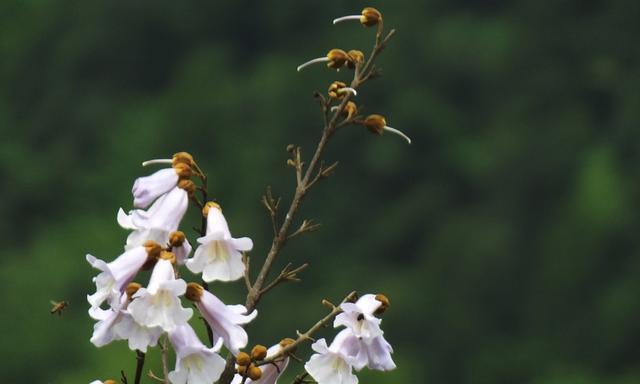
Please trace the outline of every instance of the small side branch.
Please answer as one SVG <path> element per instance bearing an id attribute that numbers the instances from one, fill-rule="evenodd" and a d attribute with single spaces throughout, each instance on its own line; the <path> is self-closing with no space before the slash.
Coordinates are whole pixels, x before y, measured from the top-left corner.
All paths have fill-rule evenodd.
<path id="1" fill-rule="evenodd" d="M 307 232 L 311 232 L 316 230 L 322 225 L 318 223 L 315 223 L 311 220 L 304 219 L 303 222 L 298 229 L 287 237 L 287 240 L 290 239 Z"/>
<path id="2" fill-rule="evenodd" d="M 343 311 L 339 306 L 334 306 L 330 313 L 316 323 L 304 333 L 297 332 L 298 336 L 294 342 L 279 350 L 279 352 L 264 360 L 260 365 L 269 364 L 282 357 L 290 353 L 302 343 L 310 340 L 313 341 L 312 335 L 331 321 L 337 315 Z M 342 303 L 354 301 L 357 296 L 357 292 L 353 291 L 343 299 Z"/>
<path id="3" fill-rule="evenodd" d="M 249 276 L 250 266 L 250 258 L 244 251 L 242 254 L 244 267 L 244 271 L 243 276 L 245 284 L 246 287 L 248 292 L 251 291 L 252 287 L 250 280 L 250 274 Z"/>
<path id="4" fill-rule="evenodd" d="M 307 268 L 310 264 L 305 263 L 295 269 L 291 269 L 292 264 L 288 263 L 285 267 L 275 279 L 264 288 L 262 290 L 260 294 L 263 295 L 267 292 L 275 287 L 281 283 L 289 281 L 295 282 L 299 282 L 301 280 L 297 277 L 297 273 Z"/>
<path id="5" fill-rule="evenodd" d="M 274 236 L 278 234 L 279 228 L 277 221 L 277 214 L 279 206 L 281 199 L 279 198 L 275 199 L 272 194 L 271 186 L 267 186 L 266 193 L 262 197 L 261 201 L 267 210 L 270 216 L 272 224 Z"/>

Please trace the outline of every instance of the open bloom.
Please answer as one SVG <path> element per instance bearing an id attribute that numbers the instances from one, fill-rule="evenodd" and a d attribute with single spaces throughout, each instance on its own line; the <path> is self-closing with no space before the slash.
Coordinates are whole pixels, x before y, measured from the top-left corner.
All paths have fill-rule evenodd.
<path id="1" fill-rule="evenodd" d="M 225 360 L 217 353 L 220 349 L 223 343 L 219 342 L 211 348 L 207 348 L 198 338 L 193 329 L 187 323 L 177 327 L 169 333 L 169 338 L 176 352 L 176 366 L 174 371 L 170 372 L 168 377 L 172 384 L 210 384 L 218 380 L 225 367 Z"/>
<path id="2" fill-rule="evenodd" d="M 92 306 L 89 311 L 89 315 L 94 319 L 99 320 L 94 326 L 93 334 L 90 340 L 91 343 L 98 347 L 104 346 L 114 340 L 120 339 L 114 329 L 114 325 L 121 319 L 122 315 L 121 309 L 126 306 L 127 298 L 126 293 L 123 293 L 119 301 L 111 308 L 107 310 L 102 309 L 96 306 Z"/>
<path id="3" fill-rule="evenodd" d="M 200 244 L 196 250 L 193 258 L 187 260 L 186 267 L 194 273 L 198 273 L 202 272 L 202 279 L 207 282 L 211 282 L 216 280 L 225 281 L 231 281 L 236 280 L 242 277 L 244 272 L 244 266 L 241 251 L 250 251 L 254 245 L 250 238 L 246 237 L 236 239 L 232 237 L 227 223 L 218 204 L 209 201 L 202 212 L 207 216 L 207 229 L 206 236 L 196 239 Z"/>
<path id="4" fill-rule="evenodd" d="M 391 356 L 393 350 L 390 344 L 384 339 L 383 335 L 376 336 L 370 339 L 365 339 L 357 336 L 352 333 L 351 329 L 347 328 L 337 334 L 332 345 L 336 345 L 337 351 L 342 355 L 349 358 L 353 367 L 358 371 L 365 367 L 374 370 L 387 371 L 397 368 Z"/>
<path id="5" fill-rule="evenodd" d="M 257 311 L 255 310 L 248 314 L 245 306 L 241 305 L 226 305 L 214 295 L 206 290 L 201 286 L 195 283 L 189 283 L 187 289 L 186 297 L 194 302 L 202 316 L 212 329 L 214 344 L 222 340 L 227 349 L 234 355 L 238 354 L 239 350 L 247 345 L 248 341 L 248 336 L 245 330 L 241 325 L 250 323 L 257 315 Z"/>
<path id="6" fill-rule="evenodd" d="M 320 339 L 312 345 L 312 349 L 317 352 L 311 356 L 309 361 L 305 363 L 305 369 L 313 378 L 319 384 L 358 384 L 358 378 L 352 373 L 353 363 L 353 358 L 348 355 L 343 353 L 343 344 L 346 338 L 336 336 L 330 347 L 327 346 L 325 339 Z"/>
<path id="7" fill-rule="evenodd" d="M 376 299 L 376 295 L 368 294 L 363 296 L 355 303 L 341 303 L 340 308 L 344 311 L 335 317 L 334 323 L 334 327 L 345 326 L 352 330 L 354 335 L 361 338 L 369 339 L 384 334 L 380 328 L 381 320 L 373 315 L 383 303 Z"/>
<path id="8" fill-rule="evenodd" d="M 148 260 L 157 257 L 161 250 L 159 244 L 152 242 L 146 242 L 145 244 L 134 247 L 127 251 L 111 262 L 107 263 L 91 255 L 86 255 L 86 259 L 93 267 L 102 271 L 93 279 L 96 284 L 96 292 L 92 295 L 88 295 L 87 298 L 91 306 L 98 307 L 107 299 L 113 307 L 120 298 L 126 285 L 130 283 L 139 271 Z"/>
<path id="9" fill-rule="evenodd" d="M 170 332 L 177 326 L 185 324 L 192 315 L 193 310 L 182 307 L 179 297 L 185 293 L 186 289 L 186 282 L 181 279 L 176 279 L 173 267 L 169 260 L 159 259 L 154 268 L 147 288 L 140 288 L 133 296 L 133 301 L 128 308 L 134 320 L 141 325 L 148 327 L 160 327 L 164 330 Z"/>
<path id="10" fill-rule="evenodd" d="M 135 180 L 132 190 L 134 198 L 134 207 L 139 208 L 146 208 L 155 200 L 162 195 L 168 192 L 177 185 L 180 178 L 188 178 L 191 174 L 191 167 L 193 160 L 190 154 L 182 152 L 174 155 L 172 159 L 160 159 L 145 161 L 142 166 L 153 164 L 171 164 L 172 167 L 159 170 L 149 176 L 141 177 Z"/>

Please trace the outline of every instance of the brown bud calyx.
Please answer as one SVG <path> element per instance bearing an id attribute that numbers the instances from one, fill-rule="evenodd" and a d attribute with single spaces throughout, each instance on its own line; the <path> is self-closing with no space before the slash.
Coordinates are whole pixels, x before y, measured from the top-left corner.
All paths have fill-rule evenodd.
<path id="1" fill-rule="evenodd" d="M 187 286 L 185 296 L 188 300 L 195 302 L 199 302 L 203 296 L 204 288 L 200 285 L 196 283 L 192 282 L 191 282 L 187 284 Z"/>
<path id="2" fill-rule="evenodd" d="M 254 360 L 263 360 L 267 355 L 267 349 L 265 346 L 261 345 L 257 344 L 259 345 L 254 346 L 251 351 L 251 358 Z"/>
<path id="3" fill-rule="evenodd" d="M 173 264 L 177 263 L 176 262 L 176 257 L 174 253 L 170 251 L 164 250 L 162 250 L 159 256 L 159 259 L 170 261 Z"/>
<path id="4" fill-rule="evenodd" d="M 251 361 L 251 357 L 245 352 L 239 352 L 237 356 L 236 357 L 236 363 L 240 366 L 246 366 L 250 365 Z"/>
<path id="5" fill-rule="evenodd" d="M 173 247 L 178 247 L 182 246 L 186 239 L 184 232 L 180 231 L 175 231 L 171 233 L 170 232 L 169 240 L 169 244 Z"/>
<path id="6" fill-rule="evenodd" d="M 374 312 L 376 315 L 380 315 L 383 313 L 388 309 L 390 305 L 390 301 L 389 300 L 385 295 L 381 294 L 377 294 L 374 298 L 382 304 L 378 307 L 378 309 Z"/>
<path id="7" fill-rule="evenodd" d="M 222 210 L 220 205 L 218 203 L 211 201 L 210 201 L 206 203 L 202 210 L 202 213 L 204 217 L 208 217 L 209 212 L 212 207 L 221 211 Z"/>
<path id="8" fill-rule="evenodd" d="M 382 135 L 385 125 L 386 127 L 386 122 L 385 118 L 381 115 L 377 114 L 373 114 L 366 117 L 363 123 L 363 125 L 373 133 L 380 135 Z"/>
<path id="9" fill-rule="evenodd" d="M 246 365 L 239 365 L 236 370 L 237 370 L 238 374 L 240 374 L 241 376 L 245 376 L 247 375 L 248 367 L 250 366 Z"/>
<path id="10" fill-rule="evenodd" d="M 382 21 L 382 16 L 381 12 L 376 9 L 372 7 L 366 7 L 362 10 L 360 20 L 361 24 L 368 27 L 376 25 Z"/>
<path id="11" fill-rule="evenodd" d="M 334 99 L 337 99 L 343 96 L 343 94 L 339 94 L 338 91 L 346 87 L 346 83 L 339 81 L 333 81 L 335 82 L 331 83 L 328 89 L 328 96 Z"/>
<path id="12" fill-rule="evenodd" d="M 116 384 L 118 383 L 114 380 L 109 379 L 104 381 L 103 380 L 103 384 Z"/>
<path id="13" fill-rule="evenodd" d="M 327 61 L 327 67 L 334 69 L 338 69 L 345 65 L 349 58 L 349 57 L 345 51 L 340 49 L 331 49 L 327 54 L 328 63 Z"/>
<path id="14" fill-rule="evenodd" d="M 190 165 L 187 164 L 182 162 L 178 162 L 173 165 L 173 168 L 180 178 L 186 179 L 190 177 L 191 177 L 192 171 Z"/>
<path id="15" fill-rule="evenodd" d="M 132 300 L 132 296 L 141 288 L 142 288 L 141 284 L 134 282 L 130 282 L 125 289 L 125 291 L 129 300 Z"/>
<path id="16" fill-rule="evenodd" d="M 196 190 L 196 186 L 194 182 L 188 179 L 180 179 L 178 182 L 177 186 L 182 189 L 186 191 L 187 193 L 191 194 Z"/>
<path id="17" fill-rule="evenodd" d="M 262 375 L 262 372 L 260 368 L 252 364 L 248 367 L 247 372 L 247 376 L 253 381 L 259 380 Z"/>
<path id="18" fill-rule="evenodd" d="M 347 54 L 349 58 L 348 63 L 347 61 L 347 66 L 349 69 L 353 69 L 358 65 L 364 62 L 364 53 L 358 50 L 349 50 Z"/>
<path id="19" fill-rule="evenodd" d="M 355 116 L 356 116 L 358 112 L 357 107 L 355 103 L 351 101 L 349 101 L 345 106 L 344 111 L 343 109 L 343 114 L 346 114 L 346 120 L 350 120 Z"/>
<path id="20" fill-rule="evenodd" d="M 283 348 L 284 348 L 296 342 L 295 341 L 295 340 L 291 338 L 283 338 L 279 343 L 279 345 Z M 296 349 L 295 347 L 290 353 L 294 353 Z"/>
<path id="21" fill-rule="evenodd" d="M 143 245 L 148 255 L 148 260 L 151 259 L 157 259 L 160 255 L 162 248 L 159 244 L 151 240 L 147 240 Z"/>
<path id="22" fill-rule="evenodd" d="M 178 152 L 173 155 L 172 160 L 174 167 L 179 163 L 183 163 L 189 166 L 190 168 L 194 163 L 194 161 L 192 155 L 187 152 Z"/>

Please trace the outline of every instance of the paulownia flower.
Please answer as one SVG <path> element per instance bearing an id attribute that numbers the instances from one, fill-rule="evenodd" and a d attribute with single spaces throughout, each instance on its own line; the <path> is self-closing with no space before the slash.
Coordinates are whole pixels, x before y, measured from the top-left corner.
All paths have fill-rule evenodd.
<path id="1" fill-rule="evenodd" d="M 105 300 L 109 300 L 110 304 L 114 306 L 120 298 L 125 288 L 134 278 L 138 272 L 148 260 L 153 260 L 160 254 L 161 248 L 157 243 L 149 241 L 142 245 L 136 246 L 125 252 L 109 264 L 89 254 L 86 255 L 86 259 L 93 267 L 102 271 L 93 279 L 96 284 L 96 293 L 86 296 L 92 307 L 99 307 Z"/>
<path id="2" fill-rule="evenodd" d="M 199 339 L 190 325 L 185 324 L 177 327 L 169 333 L 169 338 L 176 352 L 176 366 L 174 371 L 170 372 L 168 377 L 172 384 L 210 384 L 218 380 L 225 367 L 225 360 L 217 353 L 220 349 L 222 345 L 221 339 L 213 348 L 207 348 Z"/>
<path id="3" fill-rule="evenodd" d="M 317 341 L 312 345 L 312 349 L 317 352 L 311 356 L 309 361 L 305 363 L 305 369 L 313 378 L 319 384 L 358 384 L 358 379 L 352 372 L 354 358 L 344 353 L 343 349 L 348 346 L 342 346 L 347 338 L 340 336 L 340 332 L 329 347 L 324 338 Z"/>
<path id="4" fill-rule="evenodd" d="M 226 305 L 214 295 L 196 283 L 188 283 L 186 297 L 194 302 L 202 316 L 212 329 L 214 344 L 222 340 L 224 344 L 234 355 L 238 353 L 240 349 L 246 346 L 248 342 L 248 336 L 245 330 L 241 325 L 250 323 L 257 315 L 257 311 L 255 310 L 248 314 L 245 306 L 241 305 Z"/>
<path id="5" fill-rule="evenodd" d="M 185 324 L 192 315 L 193 310 L 189 308 L 182 308 L 179 297 L 185 293 L 186 289 L 186 282 L 181 279 L 176 279 L 174 270 L 170 261 L 161 258 L 157 262 L 154 268 L 147 288 L 140 288 L 133 296 L 133 302 L 129 305 L 128 309 L 135 321 L 140 324 L 147 327 L 159 327 L 168 332 L 172 331 L 176 327 Z"/>
<path id="6" fill-rule="evenodd" d="M 253 243 L 251 239 L 247 237 L 237 238 L 232 238 L 228 225 L 219 205 L 213 202 L 208 202 L 203 211 L 207 218 L 207 227 L 206 236 L 196 239 L 200 244 L 196 250 L 193 258 L 187 260 L 186 265 L 188 269 L 195 273 L 202 273 L 202 279 L 207 282 L 211 282 L 216 280 L 223 281 L 231 281 L 236 280 L 242 277 L 244 272 L 244 266 L 241 251 L 249 251 L 253 248 Z"/>
<path id="7" fill-rule="evenodd" d="M 135 180 L 132 190 L 134 198 L 134 207 L 139 208 L 146 208 L 155 200 L 162 195 L 168 192 L 178 184 L 180 178 L 187 178 L 191 176 L 191 167 L 193 160 L 189 153 L 181 152 L 174 155 L 172 159 L 156 159 L 143 162 L 143 166 L 154 164 L 171 164 L 172 167 L 159 170 L 149 176 L 141 177 Z"/>

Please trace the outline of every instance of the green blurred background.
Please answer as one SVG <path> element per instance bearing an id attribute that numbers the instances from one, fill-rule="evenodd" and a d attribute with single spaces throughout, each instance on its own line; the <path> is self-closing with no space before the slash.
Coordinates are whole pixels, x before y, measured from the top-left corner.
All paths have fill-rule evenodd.
<path id="1" fill-rule="evenodd" d="M 282 286 L 261 302 L 259 318 L 250 328 L 251 342 L 270 345 L 307 327 L 327 311 L 319 303 L 323 297 L 336 301 L 351 290 L 386 293 L 393 304 L 382 322 L 399 368 L 391 373 L 362 372 L 361 383 L 640 383 L 640 217 L 638 210 L 640 163 L 640 2 L 629 0 L 590 1 L 564 0 L 474 1 L 470 0 L 249 2 L 195 1 L 64 1 L 4 1 L 0 3 L 0 131 L 1 221 L 0 300 L 3 304 L 0 375 L 2 383 L 81 383 L 118 376 L 120 368 L 132 375 L 135 359 L 123 341 L 98 349 L 89 344 L 92 326 L 85 297 L 93 288 L 86 252 L 111 260 L 121 252 L 126 233 L 114 221 L 118 207 L 130 208 L 132 180 L 154 170 L 140 168 L 140 161 L 189 150 L 211 177 L 210 190 L 223 205 L 234 235 L 254 238 L 253 264 L 258 266 L 270 244 L 270 222 L 258 200 L 268 184 L 287 201 L 293 189 L 293 172 L 285 166 L 287 143 L 301 144 L 307 157 L 320 134 L 321 116 L 311 94 L 350 74 L 316 67 L 297 74 L 294 67 L 335 47 L 370 51 L 374 32 L 352 22 L 332 27 L 331 20 L 371 4 L 384 12 L 386 26 L 399 29 L 396 37 L 379 61 L 385 76 L 365 86 L 357 98 L 367 113 L 380 113 L 415 140 L 410 147 L 393 135 L 373 136 L 358 126 L 342 130 L 332 141 L 325 159 L 341 161 L 336 174 L 311 193 L 300 214 L 323 223 L 322 230 L 289 243 L 277 264 L 311 262 L 302 284 Z M 230 304 L 242 302 L 245 288 L 239 284 L 214 284 L 213 291 Z M 72 305 L 61 319 L 49 314 L 49 299 L 68 299 Z M 150 353 L 150 367 L 157 371 L 157 352 Z M 291 364 L 288 376 L 301 372 L 300 364 Z"/>

